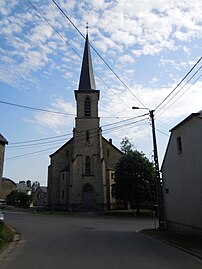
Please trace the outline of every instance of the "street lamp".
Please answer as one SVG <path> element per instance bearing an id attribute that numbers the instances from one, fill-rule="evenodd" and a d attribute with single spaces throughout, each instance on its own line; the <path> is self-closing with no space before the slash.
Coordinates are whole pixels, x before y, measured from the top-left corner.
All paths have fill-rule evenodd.
<path id="1" fill-rule="evenodd" d="M 149 108 L 142 108 L 133 106 L 132 109 L 146 109 L 149 111 L 149 115 L 151 120 L 152 128 L 153 147 L 154 153 L 154 159 L 156 178 L 157 193 L 158 211 L 158 215 L 159 225 L 159 229 L 163 230 L 164 228 L 164 213 L 163 198 L 162 187 L 160 179 L 160 173 L 159 168 L 158 155 L 156 137 L 155 127 L 154 118 L 154 110 L 150 110 Z"/>

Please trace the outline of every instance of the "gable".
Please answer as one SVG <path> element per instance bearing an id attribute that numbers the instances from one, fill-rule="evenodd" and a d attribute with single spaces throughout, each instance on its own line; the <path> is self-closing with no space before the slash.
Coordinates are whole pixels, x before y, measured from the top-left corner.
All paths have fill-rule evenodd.
<path id="1" fill-rule="evenodd" d="M 102 138 L 103 156 L 105 162 L 108 169 L 113 170 L 115 169 L 115 166 L 118 160 L 120 159 L 123 154 L 117 147 L 113 145 L 111 139 L 110 142 L 103 137 Z"/>
<path id="2" fill-rule="evenodd" d="M 112 143 L 112 139 L 110 143 L 110 139 L 109 141 L 105 138 L 102 136 L 103 148 L 105 144 L 105 148 L 106 146 L 112 150 L 116 151 L 120 154 L 122 155 L 124 153 L 114 145 Z"/>
<path id="3" fill-rule="evenodd" d="M 191 155 L 195 155 L 197 151 L 200 155 L 201 153 L 201 137 L 200 135 L 202 130 L 201 117 L 198 117 L 202 114 L 200 113 L 193 113 L 190 115 L 170 130 L 171 132 L 169 140 L 166 149 L 161 168 L 162 171 L 168 159 L 172 159 L 177 156 L 181 156 L 179 155 L 185 156 L 185 154 L 191 158 Z"/>
<path id="4" fill-rule="evenodd" d="M 0 143 L 3 144 L 8 144 L 8 142 L 0 133 Z"/>
<path id="5" fill-rule="evenodd" d="M 57 150 L 53 153 L 50 155 L 48 156 L 51 158 L 55 155 L 57 154 L 67 146 L 71 146 L 71 145 L 73 142 L 73 138 L 72 138 L 68 141 Z"/>

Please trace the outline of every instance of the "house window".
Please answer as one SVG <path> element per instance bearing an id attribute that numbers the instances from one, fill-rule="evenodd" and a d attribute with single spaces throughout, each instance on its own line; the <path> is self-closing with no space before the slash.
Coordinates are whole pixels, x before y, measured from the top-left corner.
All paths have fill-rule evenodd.
<path id="1" fill-rule="evenodd" d="M 107 156 L 109 156 L 109 149 L 107 149 Z"/>
<path id="2" fill-rule="evenodd" d="M 85 162 L 85 173 L 86 175 L 90 175 L 91 171 L 91 163 L 90 158 L 91 157 L 87 156 Z"/>
<path id="3" fill-rule="evenodd" d="M 91 116 L 91 102 L 90 97 L 86 97 L 86 98 L 84 102 L 84 116 L 88 116 L 87 117 Z"/>
<path id="4" fill-rule="evenodd" d="M 89 142 L 89 131 L 87 129 L 86 134 L 86 142 Z"/>
<path id="5" fill-rule="evenodd" d="M 177 147 L 178 153 L 181 153 L 182 151 L 182 142 L 181 137 L 177 137 Z"/>
<path id="6" fill-rule="evenodd" d="M 64 190 L 62 190 L 62 199 L 64 199 Z"/>

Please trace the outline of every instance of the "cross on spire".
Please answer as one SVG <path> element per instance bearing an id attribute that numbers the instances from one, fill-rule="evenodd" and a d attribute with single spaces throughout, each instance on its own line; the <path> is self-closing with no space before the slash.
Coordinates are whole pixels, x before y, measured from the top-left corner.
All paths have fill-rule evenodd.
<path id="1" fill-rule="evenodd" d="M 88 28 L 89 30 L 88 22 L 86 22 L 86 28 L 85 26 L 86 30 L 86 34 L 88 34 Z"/>

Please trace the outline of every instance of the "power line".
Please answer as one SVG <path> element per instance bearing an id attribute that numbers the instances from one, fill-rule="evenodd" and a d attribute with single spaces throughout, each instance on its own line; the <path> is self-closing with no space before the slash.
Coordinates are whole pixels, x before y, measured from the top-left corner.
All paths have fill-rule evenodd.
<path id="1" fill-rule="evenodd" d="M 11 157 L 6 158 L 6 160 L 10 160 L 15 159 L 26 157 L 34 155 L 47 151 L 57 148 L 56 147 L 55 145 L 54 147 L 48 148 L 41 150 L 27 153 Z M 110 130 L 112 130 L 113 132 L 113 130 L 122 128 L 126 126 L 134 124 L 140 122 L 144 121 L 147 119 L 143 119 L 130 123 L 126 124 L 122 126 L 118 126 L 114 127 L 111 128 L 106 130 L 106 132 Z M 90 136 L 90 138 L 91 138 L 95 136 Z"/>
<path id="2" fill-rule="evenodd" d="M 22 144 L 35 142 L 47 140 L 57 138 L 67 136 L 72 134 L 64 134 L 62 135 L 54 136 L 45 138 L 30 140 L 25 141 L 13 142 L 9 143 L 9 145 L 13 145 Z"/>
<path id="3" fill-rule="evenodd" d="M 159 117 L 164 113 L 175 103 L 180 99 L 178 98 L 180 98 L 194 85 L 202 76 L 202 75 L 200 75 L 186 90 L 185 92 L 184 92 L 175 100 L 161 113 L 156 117 L 158 118 Z"/>
<path id="4" fill-rule="evenodd" d="M 100 54 L 94 47 L 90 42 L 88 42 L 90 46 L 95 52 L 99 57 L 105 64 L 115 76 L 124 86 L 136 99 L 141 105 L 145 107 L 145 106 L 140 100 L 130 89 L 116 73 L 111 67 Z M 78 28 L 66 14 L 60 6 L 53 0 L 51 0 L 55 5 L 61 12 L 65 17 L 73 26 L 81 36 L 85 39 L 86 39 L 85 37 Z"/>
<path id="5" fill-rule="evenodd" d="M 43 112 L 56 114 L 64 116 L 75 116 L 75 114 L 62 112 L 49 110 L 40 108 L 33 107 L 31 106 L 27 106 L 15 103 L 8 102 L 0 100 L 0 103 L 7 105 L 13 106 L 21 108 L 33 110 L 37 111 L 41 111 Z M 112 116 L 106 117 L 108 116 L 104 116 L 102 117 L 101 115 L 101 118 L 114 118 L 118 119 L 121 118 L 125 118 L 127 117 Z"/>
<path id="6" fill-rule="evenodd" d="M 192 79 L 202 68 L 202 66 L 200 66 L 197 70 L 188 80 L 187 82 L 186 80 L 186 82 L 172 97 L 163 105 L 165 106 L 163 106 L 159 109 L 157 113 L 159 113 L 166 105 L 170 103 L 177 94 L 189 83 Z M 181 96 L 181 94 L 179 98 L 176 99 L 178 100 Z M 175 103 L 175 102 L 176 101 L 172 102 Z"/>
<path id="7" fill-rule="evenodd" d="M 121 126 L 117 126 L 110 128 L 109 128 L 105 130 L 104 131 L 104 132 L 111 131 L 113 130 L 122 128 L 126 126 L 133 125 L 133 124 L 147 120 L 148 119 L 143 119 L 133 122 L 125 124 Z"/>
<path id="8" fill-rule="evenodd" d="M 59 32 L 41 13 L 33 4 L 30 0 L 27 0 L 28 2 L 37 12 L 49 25 L 62 39 L 68 46 L 70 46 L 74 53 L 81 59 L 82 59 L 82 58 L 70 43 L 62 36 Z M 96 75 L 103 83 L 108 89 L 111 89 L 114 94 L 115 95 L 124 103 L 127 105 L 123 100 L 121 100 L 120 96 L 117 94 L 116 93 L 102 78 L 95 70 L 94 72 Z M 82 33 L 78 30 L 83 37 L 85 40 L 85 38 Z M 89 64 L 85 62 L 84 62 L 87 66 Z M 91 46 L 90 42 L 89 45 Z M 90 66 L 89 68 L 91 68 Z"/>
<path id="9" fill-rule="evenodd" d="M 199 63 L 201 61 L 202 57 L 199 58 L 199 59 L 189 71 L 183 78 L 176 86 L 167 96 L 168 97 L 165 97 L 155 109 L 156 111 L 170 96 L 180 85 L 187 77 L 192 71 Z"/>
<path id="10" fill-rule="evenodd" d="M 9 150 L 16 149 L 20 149 L 24 148 L 23 149 L 31 147 L 42 146 L 49 144 L 54 144 L 60 142 L 65 141 L 68 139 L 66 138 L 62 138 L 64 139 L 60 139 L 52 141 L 41 142 L 24 145 L 8 146 L 7 149 Z"/>
<path id="11" fill-rule="evenodd" d="M 48 113 L 56 114 L 66 116 L 70 116 L 74 115 L 75 117 L 75 114 L 68 113 L 55 111 L 43 109 L 41 108 L 39 108 L 28 106 L 23 105 L 9 102 L 4 101 L 0 100 L 0 103 L 7 105 L 9 105 L 22 108 L 27 109 L 38 111 L 40 111 Z"/>
<path id="12" fill-rule="evenodd" d="M 24 141 L 9 143 L 8 149 L 17 148 L 23 148 L 31 146 L 42 145 L 50 143 L 61 142 L 65 140 L 66 139 L 58 139 L 56 138 L 60 138 L 72 135 L 72 133 L 68 133 L 70 134 L 67 134 L 56 136 L 38 139 Z M 121 128 L 128 125 L 128 124 L 127 122 L 126 124 L 122 124 L 124 123 L 134 119 L 146 116 L 149 113 L 145 113 L 147 114 L 140 115 L 129 119 L 123 120 L 117 122 L 106 124 L 100 127 L 92 128 L 83 130 L 78 132 L 77 134 L 81 134 L 80 135 L 76 137 L 79 138 L 85 137 L 85 132 L 88 131 L 93 131 L 91 134 L 90 138 L 94 137 L 94 134 L 96 134 L 96 136 L 100 128 L 103 128 L 115 125 L 116 125 L 120 125 L 115 128 Z M 52 139 L 57 139 L 57 140 L 47 142 L 46 140 L 54 140 Z M 107 131 L 111 129 L 112 131 L 115 127 L 111 127 L 113 128 L 108 128 Z M 107 130 L 103 130 L 104 133 Z M 45 141 L 46 142 L 41 142 L 41 141 Z M 132 124 L 133 123 L 129 123 L 130 124 Z M 122 125 L 120 126 L 121 123 Z M 132 122 L 134 123 L 136 122 Z M 32 144 L 29 144 L 30 143 Z"/>
<path id="13" fill-rule="evenodd" d="M 168 137 L 169 137 L 169 135 L 162 131 L 156 128 L 156 132 L 157 131 L 162 134 Z"/>
<path id="14" fill-rule="evenodd" d="M 18 158 L 30 156 L 36 154 L 50 150 L 57 148 L 55 147 L 57 146 L 49 148 L 46 149 L 33 152 L 19 155 L 11 157 L 6 158 L 6 160 L 10 160 Z"/>

